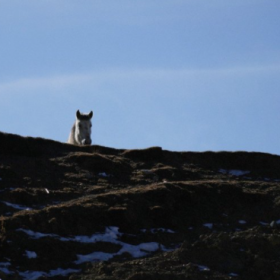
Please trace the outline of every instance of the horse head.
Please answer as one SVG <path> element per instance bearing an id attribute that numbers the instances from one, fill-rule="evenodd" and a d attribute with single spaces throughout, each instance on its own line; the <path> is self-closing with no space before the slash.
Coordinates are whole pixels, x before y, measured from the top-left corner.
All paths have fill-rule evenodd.
<path id="1" fill-rule="evenodd" d="M 80 145 L 89 145 L 92 143 L 91 136 L 91 128 L 92 124 L 91 123 L 91 119 L 93 115 L 93 114 L 92 110 L 89 114 L 82 114 L 78 109 L 76 113 L 75 132 L 75 141 Z"/>

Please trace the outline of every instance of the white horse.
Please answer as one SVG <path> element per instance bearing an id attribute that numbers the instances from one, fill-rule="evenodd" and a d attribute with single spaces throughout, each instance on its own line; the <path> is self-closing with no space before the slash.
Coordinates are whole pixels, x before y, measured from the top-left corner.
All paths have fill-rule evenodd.
<path id="1" fill-rule="evenodd" d="M 78 110 L 76 113 L 76 120 L 72 128 L 69 136 L 68 141 L 69 144 L 80 145 L 90 145 L 92 141 L 91 138 L 91 128 L 92 124 L 91 123 L 91 119 L 93 115 L 93 114 L 92 110 L 89 114 L 83 114 Z"/>

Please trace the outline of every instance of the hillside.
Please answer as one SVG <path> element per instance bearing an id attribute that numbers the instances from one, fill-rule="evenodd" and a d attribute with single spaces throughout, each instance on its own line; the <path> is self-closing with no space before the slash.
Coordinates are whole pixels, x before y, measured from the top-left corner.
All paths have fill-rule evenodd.
<path id="1" fill-rule="evenodd" d="M 280 157 L 271 154 L 240 152 L 170 152 L 157 147 L 140 150 L 120 150 L 98 146 L 79 147 L 39 138 L 26 138 L 0 132 L 0 279 L 41 279 L 126 280 L 233 279 L 280 279 Z"/>

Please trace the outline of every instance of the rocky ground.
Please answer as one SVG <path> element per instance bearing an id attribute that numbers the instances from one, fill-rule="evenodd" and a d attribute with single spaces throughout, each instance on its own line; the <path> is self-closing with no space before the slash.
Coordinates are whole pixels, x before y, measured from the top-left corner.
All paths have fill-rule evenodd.
<path id="1" fill-rule="evenodd" d="M 33 280 L 38 279 L 128 280 L 231 279 L 280 279 L 280 156 L 262 153 L 232 152 L 170 152 L 157 147 L 141 150 L 119 150 L 97 146 L 78 147 L 44 139 L 26 138 L 0 132 L 0 280 L 17 279 Z"/>

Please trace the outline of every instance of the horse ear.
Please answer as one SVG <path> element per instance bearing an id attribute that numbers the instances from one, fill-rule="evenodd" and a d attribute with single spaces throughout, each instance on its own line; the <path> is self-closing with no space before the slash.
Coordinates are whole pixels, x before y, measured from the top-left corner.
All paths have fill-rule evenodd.
<path id="1" fill-rule="evenodd" d="M 93 115 L 93 114 L 92 110 L 89 114 L 89 118 L 91 119 Z"/>
<path id="2" fill-rule="evenodd" d="M 77 110 L 76 115 L 77 119 L 80 119 L 81 115 L 79 110 Z"/>

